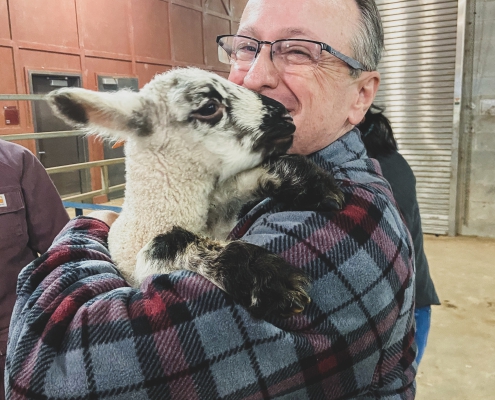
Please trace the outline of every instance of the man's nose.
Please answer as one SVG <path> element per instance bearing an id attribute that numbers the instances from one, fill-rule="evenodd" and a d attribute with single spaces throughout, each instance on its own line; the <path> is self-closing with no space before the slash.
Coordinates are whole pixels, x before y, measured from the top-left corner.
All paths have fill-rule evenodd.
<path id="1" fill-rule="evenodd" d="M 270 56 L 271 46 L 266 44 L 261 49 L 258 55 L 253 62 L 251 67 L 244 77 L 243 86 L 256 92 L 260 92 L 264 89 L 269 88 L 273 89 L 279 84 L 279 74 L 272 61 Z"/>

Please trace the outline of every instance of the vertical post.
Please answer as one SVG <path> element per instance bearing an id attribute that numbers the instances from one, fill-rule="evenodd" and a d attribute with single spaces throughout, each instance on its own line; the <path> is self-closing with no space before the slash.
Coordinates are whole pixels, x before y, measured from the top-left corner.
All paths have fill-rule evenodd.
<path id="1" fill-rule="evenodd" d="M 458 0 L 458 15 L 457 30 L 456 51 L 455 74 L 454 90 L 453 119 L 452 155 L 451 160 L 450 189 L 450 202 L 449 223 L 448 236 L 455 236 L 457 233 L 457 199 L 459 160 L 459 146 L 460 124 L 461 108 L 462 90 L 464 59 L 465 31 L 466 27 L 466 0 Z"/>
<path id="2" fill-rule="evenodd" d="M 107 195 L 108 195 L 109 191 L 109 185 L 108 170 L 108 166 L 106 165 L 104 165 L 99 168 L 101 168 L 102 182 L 102 194 Z"/>

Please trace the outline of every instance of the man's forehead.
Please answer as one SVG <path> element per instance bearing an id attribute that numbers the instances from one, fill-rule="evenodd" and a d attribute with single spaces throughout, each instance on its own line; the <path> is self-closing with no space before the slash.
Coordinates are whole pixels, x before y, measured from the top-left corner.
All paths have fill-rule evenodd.
<path id="1" fill-rule="evenodd" d="M 267 40 L 271 41 L 286 38 L 305 38 L 320 41 L 339 46 L 344 45 L 355 30 L 356 22 L 360 19 L 357 4 L 352 0 L 249 0 L 242 16 L 238 33 L 256 38 L 260 40 Z"/>
<path id="2" fill-rule="evenodd" d="M 277 39 L 284 38 L 293 38 L 302 37 L 310 39 L 315 39 L 319 36 L 309 28 L 301 27 L 295 27 L 287 26 L 282 28 L 278 30 L 278 36 L 281 36 Z M 241 25 L 238 33 L 243 35 L 250 36 L 255 38 L 259 38 L 262 33 L 258 27 L 254 25 Z"/>

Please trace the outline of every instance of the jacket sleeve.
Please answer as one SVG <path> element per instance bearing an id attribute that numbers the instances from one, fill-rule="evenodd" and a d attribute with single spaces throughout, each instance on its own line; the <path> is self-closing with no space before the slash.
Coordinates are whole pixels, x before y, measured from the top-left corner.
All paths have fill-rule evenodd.
<path id="1" fill-rule="evenodd" d="M 69 217 L 64 207 L 61 199 L 54 185 L 43 166 L 33 154 L 26 150 L 23 154 L 24 158 L 23 163 L 23 171 L 21 179 L 21 185 L 26 208 L 26 217 L 29 239 L 29 247 L 35 252 L 41 254 L 47 251 L 53 240 L 69 220 Z"/>
<path id="2" fill-rule="evenodd" d="M 18 283 L 18 297 L 12 319 L 6 365 L 6 381 L 7 399 L 49 398 L 54 399 L 235 399 L 284 397 L 302 399 L 372 398 L 377 393 L 391 399 L 412 399 L 414 395 L 414 379 L 396 367 L 402 362 L 407 370 L 415 356 L 409 352 L 412 338 L 402 333 L 409 329 L 411 322 L 406 303 L 409 284 L 408 271 L 398 268 L 363 267 L 367 259 L 356 248 L 346 264 L 335 254 L 326 263 L 314 262 L 313 303 L 302 315 L 288 319 L 256 320 L 208 281 L 188 271 L 150 277 L 137 289 L 129 288 L 112 263 L 106 245 L 108 226 L 95 219 L 80 217 L 71 221 L 55 240 L 50 249 L 21 272 Z M 262 220 L 245 239 L 254 239 L 271 227 L 272 221 Z M 324 257 L 315 236 L 313 257 L 307 258 L 307 264 Z M 396 292 L 397 299 L 388 304 L 389 297 L 378 295 L 381 290 Z M 350 270 L 367 275 L 345 280 Z M 359 246 L 363 233 L 356 233 L 354 246 Z M 373 306 L 372 296 L 377 296 L 380 306 Z M 403 255 L 384 253 L 393 259 Z M 397 275 L 390 284 L 388 273 Z M 283 238 L 294 240 L 290 233 Z"/>
<path id="3" fill-rule="evenodd" d="M 280 255 L 292 264 L 302 269 L 310 276 L 313 283 L 310 295 L 312 301 L 305 313 L 305 334 L 314 334 L 321 342 L 321 347 L 314 346 L 303 358 L 302 363 L 309 363 L 313 360 L 319 360 L 318 384 L 330 391 L 337 381 L 343 396 L 355 397 L 357 392 L 376 398 L 410 399 L 414 397 L 415 357 L 413 318 L 414 288 L 413 254 L 411 241 L 397 209 L 383 192 L 383 187 L 361 187 L 354 185 L 343 188 L 346 198 L 343 210 L 333 213 L 295 212 L 275 212 L 257 219 L 242 239 L 265 248 Z"/>

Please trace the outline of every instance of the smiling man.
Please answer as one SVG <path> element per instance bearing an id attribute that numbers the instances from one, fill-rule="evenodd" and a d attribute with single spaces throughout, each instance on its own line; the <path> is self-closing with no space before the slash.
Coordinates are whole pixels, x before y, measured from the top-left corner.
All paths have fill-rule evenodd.
<path id="1" fill-rule="evenodd" d="M 381 28 L 378 20 L 368 27 L 363 20 L 363 15 L 354 1 L 328 0 L 299 1 L 295 0 L 275 1 L 253 0 L 248 2 L 237 34 L 269 42 L 290 38 L 317 42 L 285 41 L 262 45 L 242 37 L 224 38 L 223 43 L 228 41 L 237 47 L 238 53 L 233 59 L 229 80 L 280 101 L 292 113 L 297 129 L 292 153 L 309 154 L 321 149 L 345 134 L 361 121 L 376 93 L 379 83 L 379 73 L 375 71 L 383 43 Z M 358 1 L 369 8 L 362 11 L 370 14 L 377 11 L 371 1 Z M 345 55 L 354 55 L 356 48 L 360 50 L 362 58 L 359 62 Z M 366 35 L 374 35 L 372 47 Z M 362 68 L 353 69 L 348 63 Z M 330 52 L 338 52 L 338 58 Z M 247 53 L 253 58 L 249 62 Z"/>
<path id="2" fill-rule="evenodd" d="M 7 398 L 106 399 L 413 399 L 415 395 L 415 354 L 413 318 L 414 292 L 413 248 L 410 237 L 377 162 L 368 158 L 358 130 L 353 127 L 362 120 L 377 91 L 380 77 L 376 70 L 384 42 L 380 19 L 374 0 L 249 0 L 237 34 L 218 37 L 220 59 L 231 65 L 230 80 L 282 102 L 292 114 L 297 127 L 291 152 L 305 155 L 334 175 L 346 199 L 339 212 L 300 211 L 266 198 L 245 214 L 230 236 L 264 247 L 305 271 L 312 281 L 311 302 L 296 318 L 257 320 L 213 285 L 188 271 L 150 277 L 139 289 L 130 289 L 114 269 L 105 245 L 109 227 L 115 215 L 104 213 L 71 221 L 47 253 L 23 270 L 18 283 L 18 299 L 11 326 L 6 374 Z"/>

